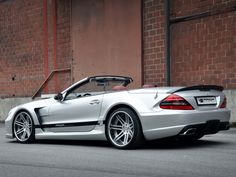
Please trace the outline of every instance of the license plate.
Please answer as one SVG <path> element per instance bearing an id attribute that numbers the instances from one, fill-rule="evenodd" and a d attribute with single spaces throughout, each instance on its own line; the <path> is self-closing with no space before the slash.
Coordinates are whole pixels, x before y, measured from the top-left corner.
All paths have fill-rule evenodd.
<path id="1" fill-rule="evenodd" d="M 216 98 L 214 97 L 197 97 L 196 100 L 197 100 L 197 104 L 200 105 L 216 105 L 217 103 Z"/>

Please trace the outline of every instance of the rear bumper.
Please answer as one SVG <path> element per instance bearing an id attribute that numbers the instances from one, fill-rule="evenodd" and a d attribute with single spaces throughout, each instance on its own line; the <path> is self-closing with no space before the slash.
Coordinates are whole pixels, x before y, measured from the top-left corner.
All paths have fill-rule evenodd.
<path id="1" fill-rule="evenodd" d="M 140 118 L 142 125 L 144 136 L 147 140 L 151 140 L 156 139 L 169 137 L 173 136 L 180 135 L 185 127 L 199 126 L 198 130 L 206 134 L 217 132 L 221 130 L 226 130 L 228 127 L 230 116 L 230 110 L 226 109 L 218 109 L 216 110 L 210 110 L 206 111 L 192 110 L 185 111 L 175 110 L 161 110 L 157 112 L 151 113 L 147 113 L 141 114 Z M 219 122 L 219 125 L 216 123 L 211 126 L 209 122 L 214 121 Z M 212 127 L 217 127 L 213 130 L 210 130 Z"/>
<path id="2" fill-rule="evenodd" d="M 180 137 L 192 137 L 190 136 L 200 137 L 204 135 L 210 134 L 214 134 L 220 131 L 225 130 L 229 130 L 230 126 L 229 122 L 221 122 L 218 120 L 210 120 L 203 124 L 189 125 L 183 128 L 178 135 Z"/>

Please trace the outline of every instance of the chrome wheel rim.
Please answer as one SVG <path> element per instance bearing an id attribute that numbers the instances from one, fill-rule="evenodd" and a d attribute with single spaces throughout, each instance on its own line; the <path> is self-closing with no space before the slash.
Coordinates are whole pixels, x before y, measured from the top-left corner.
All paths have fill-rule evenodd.
<path id="1" fill-rule="evenodd" d="M 133 138 L 134 134 L 134 124 L 133 120 L 130 115 L 126 112 L 122 111 L 118 111 L 113 114 L 109 120 L 108 125 L 108 134 L 110 139 L 114 144 L 118 146 L 123 147 L 129 144 Z"/>
<path id="2" fill-rule="evenodd" d="M 19 141 L 23 142 L 28 140 L 32 133 L 32 120 L 29 114 L 25 112 L 20 112 L 22 113 L 19 113 L 16 117 L 14 121 L 14 132 L 15 136 Z"/>

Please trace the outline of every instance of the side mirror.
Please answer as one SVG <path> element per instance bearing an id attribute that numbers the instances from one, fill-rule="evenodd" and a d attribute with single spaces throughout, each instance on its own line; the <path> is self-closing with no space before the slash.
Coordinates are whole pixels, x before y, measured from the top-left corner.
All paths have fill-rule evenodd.
<path id="1" fill-rule="evenodd" d="M 64 96 L 60 93 L 58 93 L 54 98 L 55 100 L 62 101 L 63 97 Z"/>

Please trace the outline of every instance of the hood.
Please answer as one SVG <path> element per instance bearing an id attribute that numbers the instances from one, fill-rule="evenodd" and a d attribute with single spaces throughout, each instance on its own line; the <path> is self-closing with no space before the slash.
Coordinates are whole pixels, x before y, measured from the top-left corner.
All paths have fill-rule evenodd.
<path id="1" fill-rule="evenodd" d="M 53 102 L 55 102 L 54 98 L 50 98 L 48 99 L 38 100 L 23 104 L 24 105 L 19 105 L 22 107 L 30 107 L 28 106 L 36 108 L 37 107 L 43 107 L 47 106 Z"/>

